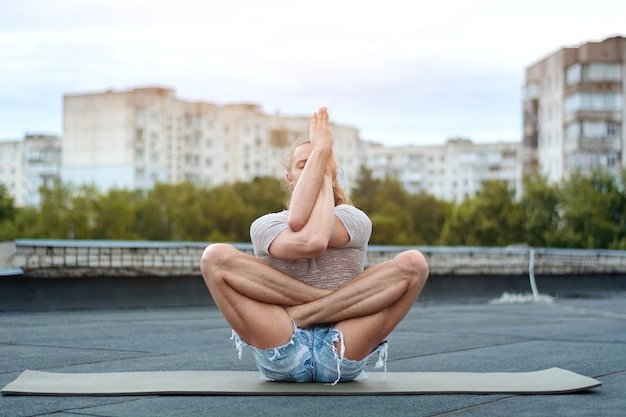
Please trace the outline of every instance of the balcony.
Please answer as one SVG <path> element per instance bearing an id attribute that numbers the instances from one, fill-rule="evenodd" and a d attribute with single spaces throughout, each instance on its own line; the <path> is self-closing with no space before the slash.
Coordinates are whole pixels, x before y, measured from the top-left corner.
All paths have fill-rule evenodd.
<path id="1" fill-rule="evenodd" d="M 621 137 L 614 137 L 610 139 L 581 137 L 571 138 L 566 140 L 565 145 L 565 152 L 571 152 L 578 151 L 596 153 L 602 153 L 620 151 L 621 149 Z"/>

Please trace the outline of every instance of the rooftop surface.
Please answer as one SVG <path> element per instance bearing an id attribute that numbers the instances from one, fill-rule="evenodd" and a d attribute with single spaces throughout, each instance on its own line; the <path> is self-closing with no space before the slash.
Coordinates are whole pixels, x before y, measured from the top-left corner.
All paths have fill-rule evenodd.
<path id="1" fill-rule="evenodd" d="M 524 372 L 558 367 L 600 380 L 603 385 L 581 393 L 554 395 L 458 395 L 327 396 L 161 396 L 95 397 L 0 396 L 0 416 L 117 416 L 264 416 L 505 416 L 625 416 L 626 403 L 626 292 L 598 297 L 556 299 L 552 302 L 505 303 L 432 301 L 418 302 L 390 337 L 388 371 Z M 232 331 L 214 306 L 198 306 L 76 309 L 42 311 L 0 311 L 0 386 L 4 387 L 26 369 L 60 372 L 97 372 L 187 370 L 254 370 L 252 353 L 246 349 L 240 361 L 230 337 Z M 367 375 L 376 375 L 371 365 Z"/>

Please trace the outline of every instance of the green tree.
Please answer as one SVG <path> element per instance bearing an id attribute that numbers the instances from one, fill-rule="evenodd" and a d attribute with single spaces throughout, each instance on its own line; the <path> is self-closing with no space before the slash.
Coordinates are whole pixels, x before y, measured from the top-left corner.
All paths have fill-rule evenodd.
<path id="1" fill-rule="evenodd" d="M 614 177 L 605 171 L 596 170 L 586 176 L 579 172 L 573 173 L 563 185 L 561 196 L 561 219 L 559 231 L 552 245 L 576 248 L 608 248 L 620 240 L 622 218 L 624 214 L 624 195 Z"/>
<path id="2" fill-rule="evenodd" d="M 169 198 L 164 201 L 166 214 L 169 222 L 172 227 L 173 234 L 170 238 L 174 240 L 190 241 L 201 240 L 202 233 L 207 229 L 207 225 L 210 221 L 210 216 L 214 214 L 206 212 L 206 205 L 209 204 L 210 198 L 204 189 L 200 189 L 190 182 L 185 182 L 169 186 Z"/>
<path id="3" fill-rule="evenodd" d="M 539 174 L 534 174 L 525 177 L 523 181 L 523 195 L 520 202 L 522 207 L 524 219 L 524 230 L 527 243 L 532 246 L 544 247 L 548 246 L 554 241 L 558 230 L 559 220 L 559 190 L 557 186 L 549 184 L 547 178 Z"/>
<path id="4" fill-rule="evenodd" d="M 615 211 L 617 234 L 614 241 L 609 246 L 610 249 L 618 249 L 622 250 L 626 249 L 626 168 L 621 170 L 617 192 L 619 193 L 618 202 L 616 205 Z"/>
<path id="5" fill-rule="evenodd" d="M 514 193 L 505 181 L 491 180 L 483 183 L 481 190 L 476 197 L 466 199 L 454 208 L 451 216 L 446 223 L 442 235 L 442 244 L 449 245 L 497 246 L 504 246 L 520 242 L 523 238 L 523 213 L 520 204 L 514 201 Z"/>
<path id="6" fill-rule="evenodd" d="M 370 213 L 374 208 L 374 198 L 380 187 L 381 181 L 373 178 L 372 170 L 367 168 L 362 164 L 355 182 L 355 186 L 351 191 L 351 197 L 355 205 L 365 212 Z"/>
<path id="7" fill-rule="evenodd" d="M 137 204 L 135 233 L 149 240 L 201 240 L 202 236 L 208 233 L 212 219 L 213 213 L 205 211 L 210 204 L 210 197 L 206 189 L 201 189 L 189 182 L 174 184 L 156 184 L 154 188 L 148 192 L 146 198 Z"/>
<path id="8" fill-rule="evenodd" d="M 41 200 L 38 217 L 34 223 L 27 227 L 22 223 L 18 227 L 24 234 L 39 238 L 62 239 L 89 239 L 93 237 L 94 219 L 94 206 L 99 197 L 97 189 L 91 185 L 82 185 L 77 187 L 70 184 L 63 184 L 59 181 L 53 187 L 40 187 L 40 194 Z M 24 220 L 27 216 L 21 216 L 20 221 Z M 32 216 L 32 212 L 27 212 L 28 216 Z"/>
<path id="9" fill-rule="evenodd" d="M 15 239 L 17 232 L 15 224 L 16 212 L 17 212 L 14 204 L 14 200 L 10 195 L 5 185 L 0 183 L 0 240 L 11 240 Z"/>
<path id="10" fill-rule="evenodd" d="M 133 240 L 141 238 L 136 229 L 136 221 L 138 209 L 144 198 L 142 191 L 131 191 L 123 189 L 110 189 L 107 194 L 101 196 L 95 203 L 93 209 L 93 216 L 94 220 L 93 235 L 93 239 L 114 239 Z"/>
<path id="11" fill-rule="evenodd" d="M 477 221 L 478 203 L 475 198 L 467 198 L 455 205 L 445 223 L 440 238 L 439 243 L 443 245 L 452 246 L 480 246 L 482 242 L 479 240 L 478 235 L 475 230 Z"/>
<path id="12" fill-rule="evenodd" d="M 42 237 L 41 232 L 41 213 L 39 209 L 31 206 L 21 207 L 17 210 L 15 220 L 15 239 L 36 239 Z"/>
<path id="13" fill-rule="evenodd" d="M 416 244 L 425 245 L 435 245 L 439 240 L 446 220 L 452 212 L 453 204 L 438 199 L 432 195 L 423 192 L 416 195 L 411 196 L 407 208 L 410 214 L 414 230 L 414 239 Z"/>
<path id="14" fill-rule="evenodd" d="M 397 245 L 403 245 L 418 244 L 417 240 L 414 234 L 414 227 L 411 214 L 408 209 L 411 197 L 396 178 L 391 177 L 387 177 L 379 182 L 375 192 L 371 200 L 371 213 L 370 218 L 372 222 L 372 234 L 370 242 L 374 244 Z"/>
<path id="15" fill-rule="evenodd" d="M 150 240 L 169 240 L 173 239 L 175 227 L 172 222 L 168 212 L 168 201 L 173 197 L 172 186 L 168 184 L 158 183 L 137 203 L 134 231 L 140 238 Z"/>
<path id="16" fill-rule="evenodd" d="M 251 218 L 247 219 L 250 223 L 259 216 L 269 213 L 283 210 L 285 206 L 285 202 L 288 194 L 285 183 L 274 177 L 265 176 L 267 177 L 256 177 L 250 182 L 237 182 L 233 184 L 234 192 L 240 196 L 243 202 L 250 210 Z"/>
<path id="17" fill-rule="evenodd" d="M 69 204 L 66 208 L 66 212 L 65 216 L 69 230 L 65 238 L 74 239 L 93 239 L 96 225 L 96 206 L 101 197 L 100 193 L 94 185 L 86 185 L 75 187 L 70 187 L 70 195 Z"/>
<path id="18" fill-rule="evenodd" d="M 67 239 L 71 237 L 71 231 L 72 227 L 68 218 L 71 202 L 71 187 L 58 181 L 51 187 L 44 187 L 40 188 L 40 196 L 41 200 L 40 207 L 40 214 L 37 223 L 33 224 L 31 233 L 39 238 L 46 239 Z"/>

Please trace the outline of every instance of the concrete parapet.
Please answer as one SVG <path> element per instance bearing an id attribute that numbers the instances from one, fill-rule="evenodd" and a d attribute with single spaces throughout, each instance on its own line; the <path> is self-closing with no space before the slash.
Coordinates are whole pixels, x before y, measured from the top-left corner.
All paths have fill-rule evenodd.
<path id="1" fill-rule="evenodd" d="M 55 240 L 19 240 L 3 246 L 5 263 L 0 269 L 0 310 L 133 306 L 157 305 L 161 306 L 206 304 L 212 301 L 200 274 L 200 258 L 207 243 L 183 242 L 91 241 Z M 423 301 L 447 299 L 493 299 L 505 292 L 530 292 L 564 297 L 595 296 L 626 292 L 626 251 L 576 250 L 533 248 L 433 247 L 397 247 L 372 245 L 367 251 L 367 267 L 389 259 L 406 249 L 417 249 L 423 253 L 429 265 L 431 276 L 420 298 Z M 252 254 L 251 244 L 235 243 L 237 249 Z"/>
<path id="2" fill-rule="evenodd" d="M 107 276 L 191 276 L 200 274 L 200 258 L 207 243 L 193 242 L 102 241 L 72 240 L 17 240 L 13 242 L 4 242 L 0 248 L 4 262 L 3 269 L 21 270 L 24 276 L 40 278 Z M 626 273 L 626 251 L 596 250 L 575 250 L 519 247 L 500 248 L 480 247 L 424 247 L 380 246 L 371 245 L 368 250 L 366 263 L 370 266 L 390 259 L 402 251 L 410 249 L 420 250 L 426 258 L 432 275 L 522 275 L 532 273 L 546 275 L 584 274 L 617 274 Z M 245 243 L 233 243 L 239 250 L 252 254 L 252 245 Z"/>

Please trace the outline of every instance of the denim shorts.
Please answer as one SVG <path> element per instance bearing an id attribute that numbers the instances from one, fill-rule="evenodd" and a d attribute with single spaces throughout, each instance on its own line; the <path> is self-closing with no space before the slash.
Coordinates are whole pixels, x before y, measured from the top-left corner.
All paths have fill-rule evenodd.
<path id="1" fill-rule="evenodd" d="M 263 350 L 251 346 L 262 379 L 284 382 L 318 382 L 335 384 L 341 381 L 351 381 L 362 375 L 367 364 L 374 354 L 379 353 L 375 368 L 386 368 L 387 346 L 386 341 L 378 345 L 368 357 L 358 361 L 349 360 L 343 357 L 345 348 L 343 333 L 329 325 L 318 325 L 305 329 L 297 328 L 294 323 L 294 333 L 289 342 L 282 346 Z M 237 333 L 233 331 L 233 338 L 241 358 L 243 346 L 250 346 L 239 337 Z M 340 352 L 338 352 L 334 344 L 340 341 Z"/>

